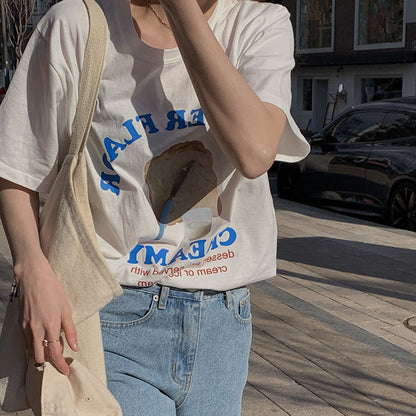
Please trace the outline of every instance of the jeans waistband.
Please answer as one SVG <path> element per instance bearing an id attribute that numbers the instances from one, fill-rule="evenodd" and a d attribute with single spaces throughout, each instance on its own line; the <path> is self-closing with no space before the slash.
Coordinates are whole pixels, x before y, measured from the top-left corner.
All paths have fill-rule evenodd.
<path id="1" fill-rule="evenodd" d="M 167 287 L 171 290 L 182 292 L 194 293 L 197 292 L 203 292 L 204 296 L 214 296 L 223 293 L 227 292 L 225 291 L 219 291 L 208 289 L 192 289 L 178 288 L 170 286 L 165 286 Z"/>
<path id="2" fill-rule="evenodd" d="M 247 286 L 242 286 L 228 290 L 218 291 L 210 289 L 190 289 L 178 288 L 170 286 L 166 286 L 155 284 L 155 285 L 147 287 L 123 286 L 123 289 L 130 290 L 138 290 L 152 294 L 158 297 L 158 309 L 162 309 L 165 307 L 168 297 L 172 297 L 197 301 L 201 301 L 207 298 L 214 298 L 219 296 L 224 298 L 228 308 L 232 303 L 232 294 L 242 290 L 247 290 Z"/>
<path id="3" fill-rule="evenodd" d="M 242 286 L 234 288 L 227 290 L 223 290 L 201 289 L 197 289 L 177 288 L 177 287 L 154 284 L 156 285 L 146 287 L 128 286 L 123 285 L 122 287 L 126 289 L 132 289 L 141 290 L 145 292 L 157 293 L 164 287 L 169 289 L 170 291 L 187 293 L 191 294 L 198 293 L 202 292 L 204 296 L 213 296 L 226 293 L 227 291 L 231 291 L 246 288 L 246 286 Z"/>
<path id="4" fill-rule="evenodd" d="M 158 309 L 165 309 L 167 304 L 168 299 L 169 297 L 180 299 L 201 302 L 205 299 L 210 299 L 223 298 L 228 309 L 232 306 L 234 296 L 240 297 L 239 291 L 246 291 L 248 290 L 246 286 L 242 286 L 237 288 L 227 290 L 219 291 L 204 289 L 185 289 L 155 284 L 155 285 L 147 287 L 127 286 L 123 286 L 123 290 L 136 290 L 151 294 L 158 303 Z"/>

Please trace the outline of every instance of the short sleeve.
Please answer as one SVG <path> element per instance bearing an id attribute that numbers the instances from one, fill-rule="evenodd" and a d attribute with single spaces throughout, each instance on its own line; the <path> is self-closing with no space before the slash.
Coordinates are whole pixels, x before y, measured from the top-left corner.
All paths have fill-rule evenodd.
<path id="1" fill-rule="evenodd" d="M 287 120 L 276 159 L 282 161 L 293 162 L 303 159 L 310 152 L 310 147 L 300 131 L 290 112 L 291 102 L 291 71 L 294 66 L 294 48 L 293 31 L 288 10 L 282 6 L 271 4 L 263 5 L 263 9 L 259 9 L 259 15 L 252 19 L 252 29 L 247 28 L 243 33 L 246 38 L 242 43 L 243 46 L 237 68 L 262 101 L 276 105 L 284 111 Z"/>
<path id="2" fill-rule="evenodd" d="M 70 52 L 69 46 L 71 34 L 58 22 L 54 22 L 53 12 L 42 20 L 30 39 L 0 108 L 0 177 L 32 190 L 47 193 L 56 177 L 59 165 L 68 151 L 78 91 L 78 82 L 77 69 L 80 64 L 75 52 Z"/>

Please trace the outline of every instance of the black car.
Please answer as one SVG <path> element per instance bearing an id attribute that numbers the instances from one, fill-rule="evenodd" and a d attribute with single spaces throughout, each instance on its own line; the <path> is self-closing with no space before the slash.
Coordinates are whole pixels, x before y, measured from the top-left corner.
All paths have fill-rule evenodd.
<path id="1" fill-rule="evenodd" d="M 380 216 L 385 218 L 390 225 L 416 231 L 416 96 L 379 101 L 355 106 L 341 114 L 317 134 L 310 139 L 311 149 L 310 155 L 302 161 L 294 164 L 282 163 L 278 164 L 278 192 L 280 197 L 315 203 L 347 212 Z"/>

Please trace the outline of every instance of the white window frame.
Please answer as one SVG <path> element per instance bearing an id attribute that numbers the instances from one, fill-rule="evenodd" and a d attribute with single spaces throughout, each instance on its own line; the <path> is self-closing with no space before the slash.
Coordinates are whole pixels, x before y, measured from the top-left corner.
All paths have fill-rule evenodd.
<path id="1" fill-rule="evenodd" d="M 407 0 L 403 0 L 403 20 L 402 37 L 402 41 L 398 42 L 369 43 L 369 44 L 360 45 L 358 42 L 359 38 L 359 16 L 360 0 L 356 0 L 355 3 L 354 33 L 354 50 L 366 50 L 381 49 L 398 48 L 405 47 L 406 23 Z"/>
<path id="2" fill-rule="evenodd" d="M 300 21 L 300 12 L 297 13 L 296 24 L 296 37 L 297 53 L 301 54 L 306 53 L 319 53 L 334 52 L 334 37 L 335 15 L 335 0 L 332 0 L 332 4 L 331 27 L 331 46 L 323 48 L 309 48 L 303 49 L 299 47 L 300 31 L 301 26 Z M 301 0 L 297 0 L 296 6 L 298 11 L 300 11 L 300 4 Z"/>

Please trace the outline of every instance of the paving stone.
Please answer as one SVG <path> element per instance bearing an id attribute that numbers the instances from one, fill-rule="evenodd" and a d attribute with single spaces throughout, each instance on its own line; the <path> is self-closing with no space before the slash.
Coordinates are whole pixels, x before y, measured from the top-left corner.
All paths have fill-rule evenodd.
<path id="1" fill-rule="evenodd" d="M 401 308 L 409 312 L 405 315 L 411 315 L 416 314 L 416 301 L 414 300 L 401 299 L 397 299 L 385 296 L 382 296 L 385 300 L 389 302 L 393 305 Z M 415 269 L 416 271 L 416 266 Z"/>
<path id="2" fill-rule="evenodd" d="M 320 366 L 310 361 L 296 351 L 277 345 L 275 341 L 270 341 L 268 334 L 256 332 L 256 342 L 253 347 L 257 353 L 276 365 L 284 372 L 295 380 L 302 387 L 298 388 L 299 392 L 289 387 L 264 390 L 263 393 L 269 397 L 278 400 L 279 406 L 292 415 L 301 410 L 305 411 L 314 406 L 326 406 L 334 408 L 342 414 L 349 415 L 392 415 L 388 411 L 346 383 L 342 378 L 336 377 L 326 371 Z M 303 390 L 309 391 L 307 395 Z M 300 399 L 297 397 L 301 394 Z"/>
<path id="3" fill-rule="evenodd" d="M 416 407 L 416 399 L 414 396 L 408 397 L 410 396 L 383 396 L 381 393 L 380 396 L 375 399 L 379 404 L 390 411 L 392 415 L 409 416 L 414 416 Z"/>
<path id="4" fill-rule="evenodd" d="M 393 326 L 383 327 L 384 330 L 389 334 L 391 334 L 401 338 L 408 341 L 415 346 L 416 346 L 416 332 L 413 331 L 407 328 L 401 322 L 398 324 Z"/>
<path id="5" fill-rule="evenodd" d="M 242 416 L 251 416 L 268 415 L 273 416 L 285 416 L 290 415 L 284 411 L 273 402 L 260 392 L 254 387 L 248 383 L 245 388 L 243 397 L 242 406 Z"/>
<path id="6" fill-rule="evenodd" d="M 342 416 L 342 413 L 341 413 L 332 407 L 328 405 L 325 405 L 321 406 L 310 406 L 306 408 L 296 409 L 292 410 L 290 414 L 292 416 Z"/>
<path id="7" fill-rule="evenodd" d="M 289 343 L 293 346 L 307 342 L 311 349 L 314 348 L 321 351 L 322 345 L 331 345 L 332 347 L 341 346 L 347 344 L 351 346 L 357 343 L 349 339 L 312 318 L 294 310 L 287 306 L 274 301 L 263 294 L 261 306 L 257 306 L 256 301 L 256 289 L 252 288 L 252 297 L 254 300 L 254 306 L 253 308 L 255 321 L 263 329 L 278 334 L 279 329 L 283 333 L 282 342 Z"/>
<path id="8" fill-rule="evenodd" d="M 250 358 L 250 367 L 251 371 L 248 379 L 249 383 L 259 389 L 262 385 L 270 383 L 276 386 L 285 385 L 290 385 L 295 384 L 293 380 L 285 374 L 262 357 L 257 354 L 253 351 L 251 351 Z"/>
<path id="9" fill-rule="evenodd" d="M 292 293 L 297 293 L 291 288 L 301 286 L 306 287 L 312 291 L 317 292 L 319 295 L 311 295 L 307 297 L 309 301 L 329 311 L 336 311 L 342 313 L 342 311 L 348 312 L 352 310 L 365 314 L 369 316 L 380 320 L 385 323 L 393 325 L 402 320 L 404 316 L 409 316 L 409 311 L 397 307 L 379 298 L 377 302 L 377 306 L 369 307 L 362 307 L 348 298 L 340 296 L 334 291 L 333 284 L 329 279 L 308 276 L 308 279 L 302 279 L 292 275 L 288 276 L 280 277 L 284 272 L 280 271 L 279 278 L 272 281 L 272 283 Z"/>
<path id="10" fill-rule="evenodd" d="M 334 363 L 329 366 L 326 360 L 319 363 L 324 369 L 330 373 L 342 378 L 343 381 L 358 391 L 373 402 L 380 404 L 383 409 L 387 409 L 394 414 L 409 415 L 415 410 L 416 397 L 392 382 L 389 382 L 388 375 L 380 376 L 371 372 L 368 367 L 364 368 L 360 364 L 350 361 Z"/>
<path id="11" fill-rule="evenodd" d="M 386 381 L 387 377 L 381 378 L 376 374 L 371 374 L 367 368 L 364 372 L 362 363 L 369 362 L 368 356 L 377 356 L 377 361 L 372 362 L 390 362 L 385 357 L 372 353 L 370 349 L 366 350 L 367 354 L 362 353 L 365 351 L 354 351 L 349 356 L 345 354 L 339 353 L 334 349 L 328 351 L 324 344 L 317 348 L 315 343 L 311 348 L 310 344 L 312 340 L 308 340 L 297 345 L 292 345 L 298 354 L 302 355 L 304 359 L 309 360 L 308 366 L 311 373 L 320 373 L 317 368 L 313 371 L 313 364 L 320 368 L 320 370 L 340 379 L 366 399 L 360 398 L 360 400 L 365 409 L 374 407 L 369 414 L 392 414 L 386 404 L 391 399 L 391 407 L 395 412 L 399 407 L 405 416 L 409 409 L 408 402 L 413 403 L 414 397 L 398 386 Z M 311 378 L 303 376 L 301 382 L 296 371 L 289 374 L 293 377 L 300 383 L 310 389 L 314 386 L 314 391 L 315 395 L 321 382 L 316 383 L 316 376 L 311 377 L 315 382 L 311 385 Z M 270 327 L 270 322 L 276 321 L 269 318 L 269 323 L 265 322 L 265 317 L 261 318 L 262 312 L 258 308 L 254 308 L 254 314 L 260 314 L 259 322 L 262 329 L 269 333 L 273 334 L 274 329 Z M 294 328 L 290 328 L 285 334 L 290 336 L 285 336 L 284 343 L 290 342 Z M 342 410 L 348 413 L 349 409 L 354 415 L 354 409 L 350 409 L 343 408 Z M 350 359 L 353 355 L 356 361 Z M 330 345 L 335 345 L 331 341 Z M 269 310 L 270 314 L 274 312 Z M 328 374 L 324 377 L 328 378 Z"/>
<path id="12" fill-rule="evenodd" d="M 337 346 L 337 350 L 346 357 L 365 366 L 370 365 L 375 365 L 384 364 L 389 365 L 391 364 L 398 365 L 397 361 L 393 360 L 393 359 L 379 353 L 373 349 L 362 344 L 357 344 L 356 346 L 350 345 L 341 346 Z"/>
<path id="13" fill-rule="evenodd" d="M 310 302 L 326 311 L 333 313 L 349 322 L 354 323 L 369 321 L 374 321 L 374 317 L 372 316 L 371 311 L 369 311 L 365 308 L 358 310 L 359 306 L 355 304 L 351 306 L 347 306 L 337 301 L 330 299 L 324 299 Z M 379 321 L 383 326 L 387 323 L 383 321 Z"/>
<path id="14" fill-rule="evenodd" d="M 380 337 L 381 338 L 393 344 L 410 351 L 414 351 L 416 348 L 416 333 L 407 329 L 402 325 L 398 325 L 386 327 L 384 324 L 376 320 L 370 321 L 356 322 L 356 325 L 365 330 Z"/>
<path id="15" fill-rule="evenodd" d="M 290 386 L 279 386 L 275 387 L 271 386 L 266 386 L 262 389 L 262 393 L 278 404 L 283 410 L 292 415 L 296 410 L 307 409 L 313 406 L 325 406 L 325 403 L 321 399 L 301 385 L 296 383 Z"/>
<path id="16" fill-rule="evenodd" d="M 286 279 L 279 279 L 278 283 L 278 287 L 282 289 L 286 290 L 296 296 L 303 298 L 307 298 L 311 301 L 317 302 L 326 300 L 327 298 L 326 296 L 311 288 L 306 287 L 306 286 L 294 283 Z"/>
<path id="17" fill-rule="evenodd" d="M 366 293 L 357 293 L 351 297 L 351 299 L 355 304 L 360 305 L 366 308 L 374 308 L 381 307 L 385 306 L 385 301 L 381 300 L 378 298 L 374 296 L 372 296 Z"/>
<path id="18" fill-rule="evenodd" d="M 393 286 L 391 290 L 387 290 L 388 286 L 376 287 L 369 283 L 372 280 L 368 276 L 364 282 L 362 278 L 358 279 L 351 274 L 339 273 L 332 271 L 327 271 L 326 275 L 315 267 L 313 271 L 311 267 L 306 268 L 298 264 L 294 265 L 286 264 L 285 269 L 279 271 L 285 278 L 307 286 L 312 289 L 329 298 L 349 306 L 359 308 L 359 305 L 352 300 L 359 294 L 366 292 L 372 293 L 378 299 L 372 308 L 367 308 L 369 314 L 385 321 L 390 315 L 390 319 L 402 320 L 404 316 L 407 316 L 415 312 L 416 288 L 413 292 L 409 289 L 409 294 L 400 295 Z M 372 309 L 377 310 L 378 314 L 369 311 Z M 403 299 L 395 299 L 401 295 Z M 290 268 L 295 271 L 287 271 Z M 410 297 L 413 300 L 406 300 Z"/>
<path id="19" fill-rule="evenodd" d="M 390 335 L 388 334 L 383 336 L 383 339 L 393 344 L 398 346 L 403 349 L 407 350 L 414 353 L 416 351 L 416 347 L 415 342 L 407 340 L 396 335 Z"/>
<path id="20" fill-rule="evenodd" d="M 364 366 L 373 374 L 375 374 L 382 378 L 386 379 L 386 383 L 392 383 L 416 397 L 416 372 L 401 365 L 396 362 L 392 363 L 381 363 L 376 364 L 370 363 Z"/>

